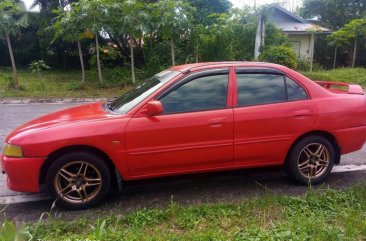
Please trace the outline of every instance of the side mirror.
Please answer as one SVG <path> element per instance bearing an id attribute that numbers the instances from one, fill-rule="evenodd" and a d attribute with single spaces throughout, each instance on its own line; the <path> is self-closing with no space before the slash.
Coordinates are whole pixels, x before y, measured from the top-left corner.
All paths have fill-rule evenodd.
<path id="1" fill-rule="evenodd" d="M 163 107 L 161 102 L 156 100 L 152 100 L 147 103 L 145 107 L 145 113 L 152 116 L 158 115 L 162 113 L 163 111 Z"/>

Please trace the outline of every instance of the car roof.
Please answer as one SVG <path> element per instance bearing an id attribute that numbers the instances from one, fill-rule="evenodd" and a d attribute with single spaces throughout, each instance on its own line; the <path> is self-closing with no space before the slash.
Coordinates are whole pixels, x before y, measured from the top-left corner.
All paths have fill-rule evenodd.
<path id="1" fill-rule="evenodd" d="M 226 67 L 230 66 L 237 67 L 260 67 L 275 68 L 279 66 L 276 64 L 261 62 L 241 61 L 226 61 L 224 62 L 207 62 L 188 64 L 175 66 L 170 68 L 170 70 L 176 71 L 183 72 L 183 73 L 194 69 L 215 68 L 220 67 Z"/>

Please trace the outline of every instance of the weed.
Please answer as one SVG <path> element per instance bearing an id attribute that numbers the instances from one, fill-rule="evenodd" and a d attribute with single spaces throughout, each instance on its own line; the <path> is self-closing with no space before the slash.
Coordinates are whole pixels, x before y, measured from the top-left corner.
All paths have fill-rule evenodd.
<path id="1" fill-rule="evenodd" d="M 181 206 L 172 199 L 166 209 L 141 209 L 126 215 L 109 215 L 109 213 L 101 214 L 96 221 L 87 217 L 68 222 L 57 219 L 50 219 L 45 222 L 41 220 L 35 224 L 29 224 L 18 228 L 13 221 L 5 220 L 0 229 L 1 235 L 8 234 L 12 239 L 15 234 L 28 238 L 32 235 L 34 240 L 87 240 L 198 240 L 266 240 L 270 241 L 285 240 L 301 241 L 306 240 L 366 240 L 366 184 L 361 184 L 348 190 L 335 190 L 325 187 L 315 190 L 311 186 L 305 195 L 299 196 L 275 196 L 264 186 L 264 196 L 245 200 L 240 203 L 209 204 L 196 206 Z"/>

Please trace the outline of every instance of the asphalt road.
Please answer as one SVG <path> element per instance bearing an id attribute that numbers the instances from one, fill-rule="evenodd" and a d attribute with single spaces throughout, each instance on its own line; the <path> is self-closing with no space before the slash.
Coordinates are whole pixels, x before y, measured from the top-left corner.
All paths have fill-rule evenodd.
<path id="1" fill-rule="evenodd" d="M 297 185 L 290 181 L 280 168 L 268 168 L 264 169 L 245 170 L 215 173 L 211 173 L 164 178 L 126 183 L 122 192 L 115 190 L 109 195 L 106 202 L 101 206 L 85 211 L 64 211 L 56 209 L 52 210 L 52 215 L 60 218 L 71 219 L 81 216 L 96 218 L 107 213 L 122 214 L 141 208 L 164 207 L 172 200 L 183 205 L 202 204 L 222 202 L 238 202 L 246 198 L 265 194 L 267 193 L 297 195 L 304 193 L 307 187 Z M 21 221 L 28 220 L 38 220 L 43 213 L 50 211 L 53 202 L 44 194 L 28 194 L 13 192 L 7 189 L 5 175 L 0 176 L 0 201 L 10 205 L 0 205 L 0 220 L 5 212 L 8 218 Z M 29 120 L 56 110 L 79 104 L 0 104 L 0 143 L 3 143 L 6 136 L 12 129 Z M 343 156 L 341 160 L 341 165 L 337 166 L 332 174 L 325 184 L 315 188 L 325 188 L 329 186 L 333 188 L 343 188 L 351 186 L 357 183 L 366 181 L 366 144 L 360 151 Z M 0 151 L 2 151 L 2 144 L 0 144 Z"/>

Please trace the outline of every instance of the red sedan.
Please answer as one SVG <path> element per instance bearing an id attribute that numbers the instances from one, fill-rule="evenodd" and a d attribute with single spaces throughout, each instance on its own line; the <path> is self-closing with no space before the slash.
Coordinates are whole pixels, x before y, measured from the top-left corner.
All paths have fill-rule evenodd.
<path id="1" fill-rule="evenodd" d="M 23 192 L 39 192 L 41 186 L 46 185 L 50 194 L 63 207 L 75 209 L 86 208 L 97 204 L 106 196 L 113 181 L 120 180 L 124 181 L 190 173 L 266 166 L 284 166 L 291 178 L 302 184 L 322 182 L 330 173 L 333 165 L 340 163 L 340 155 L 359 150 L 364 145 L 366 138 L 366 99 L 361 86 L 339 83 L 315 82 L 292 70 L 280 65 L 249 62 L 222 62 L 184 65 L 171 68 L 156 75 L 128 93 L 109 101 L 84 105 L 56 112 L 31 121 L 13 131 L 7 138 L 1 163 L 10 189 Z"/>

